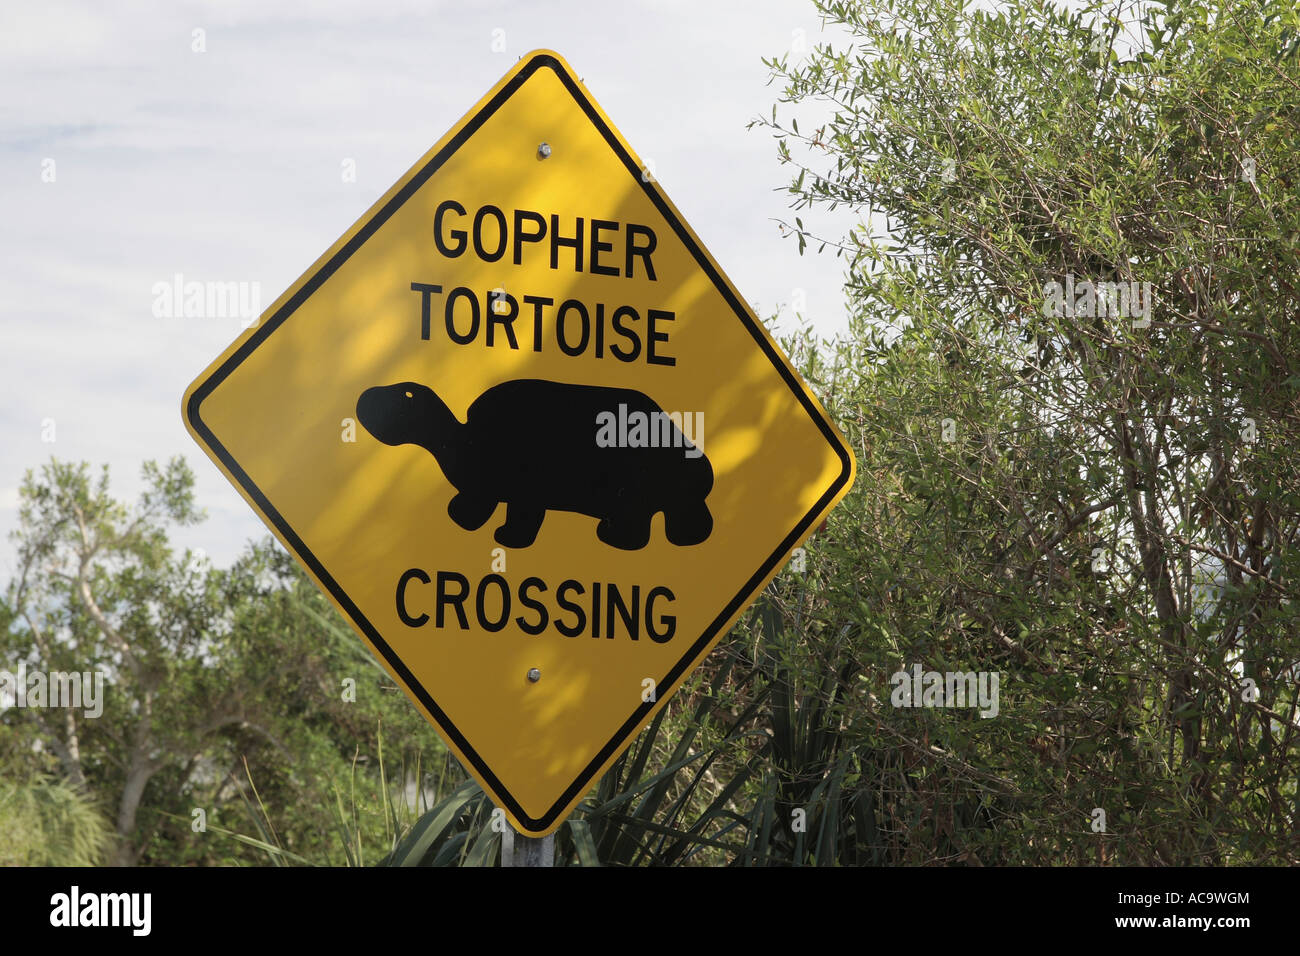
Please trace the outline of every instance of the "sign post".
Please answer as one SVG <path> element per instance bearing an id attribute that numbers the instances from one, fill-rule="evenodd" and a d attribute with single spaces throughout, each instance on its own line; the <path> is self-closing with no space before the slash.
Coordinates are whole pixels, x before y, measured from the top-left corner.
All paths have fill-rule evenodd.
<path id="1" fill-rule="evenodd" d="M 850 488 L 854 457 L 825 411 L 660 186 L 560 56 L 540 50 L 525 57 L 189 387 L 182 407 L 190 433 L 346 618 L 526 841 L 524 856 L 554 831 Z"/>
<path id="2" fill-rule="evenodd" d="M 507 829 L 502 835 L 502 867 L 554 867 L 554 833 L 538 839 Z"/>

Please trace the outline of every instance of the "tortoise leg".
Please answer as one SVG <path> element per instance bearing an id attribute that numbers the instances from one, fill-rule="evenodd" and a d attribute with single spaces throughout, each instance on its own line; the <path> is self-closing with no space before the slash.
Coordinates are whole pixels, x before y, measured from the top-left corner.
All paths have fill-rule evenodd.
<path id="1" fill-rule="evenodd" d="M 713 519 L 706 505 L 702 501 L 665 509 L 665 533 L 669 542 L 677 546 L 693 546 L 701 543 L 709 537 L 712 531 Z"/>
<path id="2" fill-rule="evenodd" d="M 468 531 L 474 531 L 481 527 L 491 516 L 497 507 L 498 501 L 471 496 L 465 493 L 458 493 L 450 502 L 447 509 L 450 517 L 458 525 Z"/>
<path id="3" fill-rule="evenodd" d="M 544 520 L 546 509 L 535 505 L 516 502 L 507 502 L 506 522 L 494 532 L 494 538 L 502 546 L 514 548 L 526 548 L 533 544 Z"/>
<path id="4" fill-rule="evenodd" d="M 650 537 L 650 527 L 652 515 L 643 511 L 610 515 L 602 519 L 597 526 L 597 535 L 600 540 L 609 546 L 625 550 L 638 550 L 646 546 Z"/>

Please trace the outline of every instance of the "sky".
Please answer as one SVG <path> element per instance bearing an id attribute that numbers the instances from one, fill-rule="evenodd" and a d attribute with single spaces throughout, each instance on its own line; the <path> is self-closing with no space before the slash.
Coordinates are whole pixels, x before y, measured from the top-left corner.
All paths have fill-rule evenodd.
<path id="1" fill-rule="evenodd" d="M 240 319 L 156 317 L 155 286 L 175 280 L 257 283 L 266 308 L 520 58 L 536 48 L 561 52 L 635 150 L 652 163 L 659 183 L 760 317 L 778 314 L 777 332 L 795 328 L 794 302 L 823 338 L 844 330 L 843 262 L 829 253 L 800 255 L 775 220 L 792 217 L 771 131 L 745 126 L 780 96 L 761 58 L 784 55 L 796 59 L 828 35 L 808 0 L 583 3 L 222 0 L 218 2 L 42 3 L 0 6 L 0 316 L 0 577 L 9 575 L 21 475 L 54 457 L 110 465 L 116 494 L 134 499 L 142 461 L 184 455 L 197 475 L 197 497 L 208 521 L 172 536 L 177 545 L 199 548 L 220 565 L 266 528 L 190 438 L 181 421 L 181 397 L 187 385 L 241 332 Z M 855 223 L 851 213 L 798 214 L 821 234 L 841 235 Z"/>

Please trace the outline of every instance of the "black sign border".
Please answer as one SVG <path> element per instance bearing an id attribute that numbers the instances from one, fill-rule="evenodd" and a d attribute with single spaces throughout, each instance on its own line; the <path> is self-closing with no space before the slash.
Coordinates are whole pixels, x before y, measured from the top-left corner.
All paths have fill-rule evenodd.
<path id="1" fill-rule="evenodd" d="M 624 748 L 656 702 L 643 702 L 551 807 L 539 818 L 528 815 L 397 655 L 203 421 L 201 402 L 375 233 L 538 69 L 551 68 L 731 307 L 841 460 L 840 475 L 737 593 L 681 659 L 655 686 L 667 687 L 694 668 L 724 623 L 755 596 L 756 590 L 852 476 L 851 456 L 786 364 L 668 204 L 650 182 L 559 59 L 549 53 L 537 53 L 508 81 L 367 223 L 193 392 L 185 410 L 191 426 L 225 467 L 366 637 L 487 783 L 493 795 L 530 831 L 541 832 L 550 827 L 572 800 L 596 782 L 596 774 L 613 753 Z"/>

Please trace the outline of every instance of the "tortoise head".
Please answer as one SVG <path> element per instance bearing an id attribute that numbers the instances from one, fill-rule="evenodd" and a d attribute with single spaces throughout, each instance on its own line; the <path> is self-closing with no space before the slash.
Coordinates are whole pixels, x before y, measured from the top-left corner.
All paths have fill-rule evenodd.
<path id="1" fill-rule="evenodd" d="M 399 445 L 411 443 L 423 444 L 437 437 L 451 415 L 445 404 L 430 387 L 412 382 L 404 382 L 391 385 L 373 387 L 366 390 L 359 397 L 356 408 L 357 418 L 366 430 L 379 441 L 389 445 Z"/>

